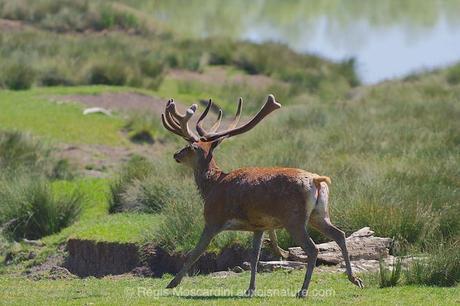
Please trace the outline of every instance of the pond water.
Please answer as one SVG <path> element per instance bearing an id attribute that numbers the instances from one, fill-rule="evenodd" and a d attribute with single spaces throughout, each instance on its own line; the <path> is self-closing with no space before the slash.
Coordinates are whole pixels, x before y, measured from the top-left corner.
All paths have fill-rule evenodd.
<path id="1" fill-rule="evenodd" d="M 303 0 L 207 0 L 163 0 L 143 2 L 142 7 L 146 12 L 153 14 L 167 26 L 178 33 L 188 37 L 200 37 L 219 36 L 256 42 L 273 41 L 284 43 L 299 52 L 312 53 L 336 61 L 347 59 L 352 57 L 356 59 L 358 73 L 363 83 L 375 83 L 389 78 L 402 77 L 415 72 L 445 66 L 460 60 L 460 0 L 320 0 L 309 1 Z"/>

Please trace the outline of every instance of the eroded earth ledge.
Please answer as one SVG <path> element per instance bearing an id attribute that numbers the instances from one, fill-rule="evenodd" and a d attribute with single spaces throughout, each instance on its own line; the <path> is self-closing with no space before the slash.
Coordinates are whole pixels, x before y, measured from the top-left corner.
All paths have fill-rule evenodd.
<path id="1" fill-rule="evenodd" d="M 117 275 L 131 272 L 137 275 L 161 277 L 165 273 L 176 274 L 185 262 L 186 254 L 168 252 L 162 248 L 151 245 L 141 247 L 132 243 L 98 242 L 86 240 L 70 239 L 67 243 L 68 256 L 65 261 L 64 265 L 71 273 L 81 277 L 93 276 L 100 277 L 108 275 Z M 378 264 L 381 257 L 387 264 L 392 264 L 393 258 L 391 251 L 393 240 L 389 238 L 375 237 L 373 231 L 366 227 L 354 233 L 347 238 L 347 244 L 353 267 L 359 271 L 372 271 L 378 269 Z M 238 272 L 249 268 L 251 250 L 238 245 L 234 245 L 224 249 L 219 253 L 207 252 L 200 257 L 191 270 L 189 274 L 207 274 L 215 272 L 232 270 Z M 300 269 L 304 267 L 307 257 L 299 247 L 289 248 L 289 257 L 287 261 L 281 261 L 277 258 L 266 248 L 262 249 L 258 271 L 267 272 L 279 269 Z M 340 267 L 343 263 L 341 251 L 335 242 L 318 244 L 319 252 L 318 265 L 327 265 Z"/>

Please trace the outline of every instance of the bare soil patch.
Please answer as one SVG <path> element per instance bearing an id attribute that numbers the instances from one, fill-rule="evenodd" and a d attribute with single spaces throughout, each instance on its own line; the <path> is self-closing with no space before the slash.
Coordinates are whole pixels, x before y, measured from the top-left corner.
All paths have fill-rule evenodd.
<path id="1" fill-rule="evenodd" d="M 4 32 L 11 31 L 20 31 L 24 30 L 27 26 L 24 22 L 15 20 L 3 19 L 0 18 L 0 31 Z"/>
<path id="2" fill-rule="evenodd" d="M 155 151 L 151 145 L 131 145 L 128 147 L 113 147 L 101 145 L 72 145 L 64 144 L 59 146 L 56 156 L 59 158 L 67 159 L 75 170 L 76 168 L 78 172 L 86 176 L 97 177 L 105 177 L 112 173 L 131 158 L 133 155 L 149 156 L 153 155 Z"/>
<path id="3" fill-rule="evenodd" d="M 101 107 L 108 110 L 124 112 L 135 111 L 149 111 L 159 115 L 162 113 L 165 105 L 165 100 L 158 97 L 145 95 L 138 93 L 104 93 L 96 95 L 67 95 L 52 98 L 55 100 L 70 102 L 78 102 L 91 107 Z"/>

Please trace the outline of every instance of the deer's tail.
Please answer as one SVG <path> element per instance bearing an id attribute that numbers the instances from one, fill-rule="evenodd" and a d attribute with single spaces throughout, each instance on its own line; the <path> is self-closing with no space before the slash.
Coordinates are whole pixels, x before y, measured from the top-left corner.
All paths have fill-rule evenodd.
<path id="1" fill-rule="evenodd" d="M 326 176 L 318 176 L 313 178 L 313 181 L 317 189 L 320 189 L 321 187 L 321 182 L 325 182 L 329 185 L 331 184 L 331 180 L 330 177 Z"/>

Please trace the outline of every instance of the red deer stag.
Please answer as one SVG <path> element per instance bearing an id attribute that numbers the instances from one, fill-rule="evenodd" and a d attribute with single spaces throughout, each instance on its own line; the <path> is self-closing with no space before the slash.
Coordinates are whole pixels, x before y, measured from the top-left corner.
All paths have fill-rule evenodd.
<path id="1" fill-rule="evenodd" d="M 345 240 L 344 232 L 333 225 L 330 220 L 328 209 L 329 178 L 299 169 L 287 168 L 244 168 L 225 173 L 218 167 L 213 155 L 214 149 L 226 138 L 245 133 L 253 128 L 270 113 L 282 106 L 270 94 L 262 109 L 247 123 L 237 128 L 242 108 L 242 98 L 239 99 L 236 115 L 226 130 L 217 132 L 222 116 L 221 110 L 216 122 L 209 131 L 203 129 L 202 122 L 211 108 L 211 99 L 195 125 L 198 136 L 188 127 L 188 122 L 196 111 L 197 105 L 193 105 L 183 114 L 179 114 L 172 99 L 167 102 L 165 112 L 161 117 L 165 128 L 189 142 L 187 146 L 174 154 L 174 160 L 193 168 L 195 180 L 204 202 L 204 212 L 205 226 L 198 244 L 188 255 L 183 267 L 166 288 L 176 288 L 194 263 L 205 250 L 215 235 L 224 230 L 253 231 L 253 251 L 251 261 L 251 275 L 249 287 L 246 294 L 252 296 L 255 290 L 255 279 L 262 240 L 264 230 L 273 234 L 275 229 L 284 228 L 290 233 L 296 243 L 301 246 L 308 256 L 306 273 L 302 287 L 297 296 L 302 297 L 306 296 L 312 273 L 316 263 L 318 250 L 308 233 L 306 225 L 308 221 L 323 234 L 333 240 L 340 246 L 346 265 L 346 270 L 349 280 L 358 287 L 363 287 L 362 281 L 353 275 Z"/>

